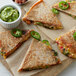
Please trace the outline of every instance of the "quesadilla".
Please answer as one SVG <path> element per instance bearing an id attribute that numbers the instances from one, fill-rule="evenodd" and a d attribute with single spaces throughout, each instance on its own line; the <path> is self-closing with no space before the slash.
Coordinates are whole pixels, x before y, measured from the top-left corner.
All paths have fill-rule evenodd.
<path id="1" fill-rule="evenodd" d="M 72 58 L 76 58 L 76 30 L 71 30 L 73 31 L 68 32 L 63 35 L 61 35 L 58 39 L 57 37 L 56 41 L 61 52 L 62 53 L 67 56 Z"/>
<path id="2" fill-rule="evenodd" d="M 52 6 L 52 7 L 65 13 L 75 18 L 76 18 L 76 1 L 67 2 L 63 1 L 60 2 L 55 4 Z M 62 2 L 62 6 L 60 5 Z M 63 10 L 63 8 L 64 8 L 64 9 Z"/>
<path id="3" fill-rule="evenodd" d="M 54 56 L 54 50 L 50 47 L 52 46 L 48 46 L 42 42 L 35 39 L 34 39 L 30 45 L 24 58 L 18 70 L 20 73 L 20 71 L 24 71 L 25 70 L 26 71 L 31 70 L 44 68 L 48 68 L 49 66 L 61 63 L 60 60 L 56 55 L 56 53 Z"/>
<path id="4" fill-rule="evenodd" d="M 6 58 L 7 57 L 15 51 L 16 51 L 16 49 L 20 47 L 22 43 L 28 39 L 31 35 L 30 32 L 33 30 L 22 30 L 22 36 L 21 37 L 17 37 L 17 38 L 12 35 L 11 32 L 11 31 L 0 32 L 0 45 L 1 43 L 0 51 L 2 55 Z"/>
<path id="5" fill-rule="evenodd" d="M 61 23 L 56 16 L 50 9 L 51 8 L 47 7 L 43 0 L 40 0 L 34 4 L 29 10 L 23 18 L 23 22 L 24 20 L 27 24 L 31 24 L 32 22 L 36 25 L 44 26 L 44 27 L 52 29 L 61 29 L 62 28 L 62 24 Z"/>

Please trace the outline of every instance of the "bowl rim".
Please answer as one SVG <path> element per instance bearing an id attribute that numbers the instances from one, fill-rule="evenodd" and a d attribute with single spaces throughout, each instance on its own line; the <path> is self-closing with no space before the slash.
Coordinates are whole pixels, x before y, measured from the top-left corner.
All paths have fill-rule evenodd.
<path id="1" fill-rule="evenodd" d="M 19 13 L 19 16 L 15 21 L 11 22 L 6 22 L 1 19 L 0 20 L 2 22 L 6 24 L 12 24 L 16 22 L 20 19 L 22 14 L 21 11 L 20 7 L 14 4 L 6 4 L 0 7 L 0 11 L 4 8 L 10 6 L 17 9 Z"/>
<path id="2" fill-rule="evenodd" d="M 13 0 L 11 1 L 20 6 L 26 4 L 24 3 L 30 2 L 28 0 L 23 3 L 17 3 Z"/>

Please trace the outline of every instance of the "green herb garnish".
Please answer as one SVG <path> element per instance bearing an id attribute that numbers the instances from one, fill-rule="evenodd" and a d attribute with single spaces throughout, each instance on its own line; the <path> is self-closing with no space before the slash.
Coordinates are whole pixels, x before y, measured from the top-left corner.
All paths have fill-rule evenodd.
<path id="1" fill-rule="evenodd" d="M 54 52 L 54 56 L 57 56 L 59 54 L 56 52 Z"/>
<path id="2" fill-rule="evenodd" d="M 39 22 L 35 22 L 34 24 L 38 25 L 43 26 L 43 23 Z"/>
<path id="3" fill-rule="evenodd" d="M 63 54 L 67 56 L 69 55 L 69 51 L 67 49 L 66 51 L 64 47 L 63 52 Z"/>
<path id="4" fill-rule="evenodd" d="M 4 52 L 0 51 L 0 54 L 3 55 L 7 52 Z"/>
<path id="5" fill-rule="evenodd" d="M 54 50 L 52 48 L 53 53 L 54 51 L 54 56 L 58 56 L 58 53 Z"/>

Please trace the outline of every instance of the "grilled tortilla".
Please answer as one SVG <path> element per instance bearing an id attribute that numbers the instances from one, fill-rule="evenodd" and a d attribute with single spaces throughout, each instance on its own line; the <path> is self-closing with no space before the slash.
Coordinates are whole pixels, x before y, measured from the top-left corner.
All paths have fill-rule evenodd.
<path id="1" fill-rule="evenodd" d="M 73 30 L 71 31 L 67 33 L 66 33 L 58 38 L 57 37 L 56 41 L 61 52 L 65 55 L 72 58 L 76 58 L 76 41 L 73 36 L 73 35 L 76 31 L 76 30 Z"/>
<path id="2" fill-rule="evenodd" d="M 23 18 L 23 22 L 24 20 L 27 24 L 31 24 L 33 21 L 35 25 L 38 25 L 43 26 L 47 28 L 54 29 L 61 29 L 62 28 L 62 24 L 61 23 L 58 19 L 55 14 L 54 15 L 50 9 L 49 9 L 43 1 L 44 0 L 40 0 L 32 6 Z"/>
<path id="3" fill-rule="evenodd" d="M 51 47 L 52 46 L 48 46 L 40 41 L 39 41 L 35 39 L 34 39 L 29 47 L 29 49 L 28 49 L 26 54 L 21 65 L 22 66 L 20 66 L 18 71 L 21 72 L 19 71 L 26 70 L 24 71 L 36 69 L 47 68 L 52 65 L 54 65 L 60 63 L 60 61 L 57 56 L 54 56 L 54 52 Z"/>
<path id="4" fill-rule="evenodd" d="M 59 3 L 54 4 L 52 7 L 57 9 L 58 10 L 59 10 L 75 18 L 76 18 L 76 1 L 72 1 L 70 2 L 66 2 L 69 4 L 69 8 L 65 10 L 60 9 L 59 7 Z"/>
<path id="5" fill-rule="evenodd" d="M 0 32 L 0 42 L 1 46 L 0 50 L 2 55 L 6 58 L 7 57 L 15 51 L 16 51 L 16 49 L 20 47 L 21 44 L 25 41 L 31 36 L 30 33 L 32 30 L 26 30 L 22 31 L 23 33 L 22 37 L 18 38 L 17 38 L 13 36 L 12 36 L 10 31 L 2 32 Z"/>

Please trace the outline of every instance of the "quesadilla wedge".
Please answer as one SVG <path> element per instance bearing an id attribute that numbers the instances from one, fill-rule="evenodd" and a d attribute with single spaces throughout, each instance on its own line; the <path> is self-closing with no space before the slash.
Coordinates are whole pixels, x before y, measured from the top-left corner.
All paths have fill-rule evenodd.
<path id="1" fill-rule="evenodd" d="M 11 31 L 0 32 L 0 45 L 1 43 L 0 51 L 1 53 L 4 57 L 5 59 L 7 57 L 15 51 L 16 51 L 16 49 L 20 47 L 22 43 L 28 39 L 31 35 L 30 32 L 33 30 L 22 30 L 22 36 L 20 37 L 14 37 L 11 33 Z M 19 33 L 18 32 L 18 34 L 19 34 Z"/>
<path id="2" fill-rule="evenodd" d="M 24 20 L 27 24 L 31 24 L 32 22 L 36 25 L 44 26 L 44 27 L 52 29 L 61 29 L 62 28 L 62 24 L 61 23 L 56 16 L 49 8 L 50 7 L 47 7 L 45 3 L 44 4 L 43 0 L 40 0 L 34 4 L 29 10 L 23 18 L 23 22 Z"/>
<path id="3" fill-rule="evenodd" d="M 60 60 L 59 58 L 58 60 L 58 56 L 57 58 L 56 53 L 54 57 L 54 50 L 52 50 L 51 46 L 48 46 L 42 42 L 35 39 L 34 39 L 30 45 L 30 47 L 29 47 L 25 56 L 18 70 L 20 73 L 20 71 L 24 71 L 25 70 L 26 71 L 31 70 L 44 68 L 48 68 L 49 66 L 61 63 Z"/>
<path id="4" fill-rule="evenodd" d="M 55 4 L 52 6 L 52 7 L 65 13 L 71 16 L 76 19 L 76 1 L 67 2 L 63 1 L 60 2 Z"/>
<path id="5" fill-rule="evenodd" d="M 62 53 L 67 56 L 72 58 L 76 58 L 76 30 L 71 30 L 73 31 L 68 32 L 63 35 L 61 35 L 58 39 L 57 37 L 56 41 L 61 52 Z"/>

